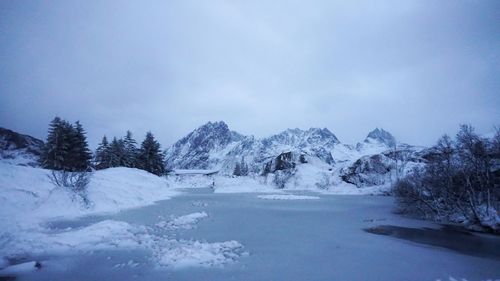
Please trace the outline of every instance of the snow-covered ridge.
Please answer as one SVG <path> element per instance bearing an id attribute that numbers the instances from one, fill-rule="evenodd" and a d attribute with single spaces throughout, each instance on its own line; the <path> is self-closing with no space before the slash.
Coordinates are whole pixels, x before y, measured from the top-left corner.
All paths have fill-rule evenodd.
<path id="1" fill-rule="evenodd" d="M 44 143 L 40 140 L 33 137 L 15 132 L 11 130 L 0 127 L 0 160 L 5 163 L 28 166 L 37 166 L 39 157 Z"/>

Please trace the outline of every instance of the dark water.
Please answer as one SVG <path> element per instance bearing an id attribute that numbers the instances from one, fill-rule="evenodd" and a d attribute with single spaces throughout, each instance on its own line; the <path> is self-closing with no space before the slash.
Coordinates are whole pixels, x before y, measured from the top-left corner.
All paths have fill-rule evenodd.
<path id="1" fill-rule="evenodd" d="M 364 230 L 370 233 L 391 236 L 399 239 L 403 239 L 418 243 L 449 249 L 462 254 L 492 259 L 500 260 L 500 236 L 496 236 L 484 234 L 475 234 L 467 231 L 461 228 L 448 225 L 444 225 L 440 228 L 413 228 L 390 225 L 382 225 Z"/>
<path id="2" fill-rule="evenodd" d="M 40 271 L 21 276 L 18 280 L 228 280 L 281 280 L 292 281 L 313 280 L 317 281 L 348 280 L 444 280 L 465 278 L 470 281 L 500 278 L 500 263 L 488 245 L 478 246 L 473 244 L 467 252 L 440 246 L 430 248 L 431 243 L 414 243 L 393 235 L 374 235 L 363 230 L 381 224 L 401 225 L 402 229 L 394 228 L 381 228 L 388 233 L 404 233 L 406 228 L 421 226 L 422 222 L 402 218 L 391 213 L 394 199 L 388 197 L 366 196 L 336 196 L 320 195 L 321 199 L 288 201 L 258 199 L 256 194 L 213 194 L 209 189 L 188 190 L 184 195 L 149 206 L 111 215 L 86 217 L 80 220 L 51 222 L 47 225 L 55 231 L 63 229 L 84 227 L 106 219 L 123 221 L 136 225 L 154 225 L 162 217 L 175 216 L 204 211 L 210 216 L 199 222 L 195 229 L 172 231 L 164 234 L 177 239 L 197 240 L 211 242 L 235 240 L 243 244 L 249 255 L 240 257 L 236 262 L 223 267 L 207 268 L 159 269 L 150 258 L 152 254 L 142 250 L 111 250 L 63 254 L 41 257 L 44 267 Z M 405 233 L 406 237 L 414 235 L 413 241 L 427 237 L 431 231 Z M 471 242 L 459 235 L 447 236 L 458 244 Z M 482 236 L 474 242 L 482 243 Z M 138 266 L 127 266 L 130 261 Z M 424 238 L 430 240 L 437 238 Z"/>

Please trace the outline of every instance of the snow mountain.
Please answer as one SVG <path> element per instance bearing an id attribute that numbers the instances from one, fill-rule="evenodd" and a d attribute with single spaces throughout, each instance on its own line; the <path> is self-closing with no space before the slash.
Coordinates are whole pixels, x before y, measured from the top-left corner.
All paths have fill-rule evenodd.
<path id="1" fill-rule="evenodd" d="M 396 141 L 395 137 L 391 134 L 383 129 L 376 128 L 376 129 L 370 132 L 367 136 L 363 142 L 357 144 L 356 149 L 363 155 L 368 155 L 373 154 L 380 153 L 386 150 L 396 147 L 398 143 Z"/>
<path id="2" fill-rule="evenodd" d="M 314 157 L 320 159 L 329 165 L 335 162 L 331 153 L 335 146 L 340 143 L 336 136 L 327 129 L 312 128 L 307 130 L 295 129 L 290 129 L 263 139 L 257 139 L 252 136 L 245 136 L 230 130 L 225 122 L 220 121 L 206 123 L 175 143 L 166 150 L 166 161 L 167 169 L 220 169 L 222 174 L 232 174 L 237 163 L 244 163 L 249 166 L 249 172 L 256 174 L 261 173 L 265 164 L 282 153 L 290 152 L 303 157 Z"/>
<path id="3" fill-rule="evenodd" d="M 44 143 L 43 141 L 28 135 L 21 134 L 5 128 L 0 127 L 0 160 L 5 163 L 27 166 L 38 166 L 38 161 L 41 154 Z"/>
<path id="4" fill-rule="evenodd" d="M 325 188 L 341 184 L 351 184 L 359 187 L 363 187 L 387 184 L 391 179 L 397 161 L 401 161 L 403 153 L 398 153 L 404 150 L 411 154 L 416 153 L 419 149 L 410 145 L 397 144 L 396 140 L 389 132 L 378 128 L 369 133 L 365 140 L 355 146 L 341 143 L 337 137 L 327 128 L 289 129 L 274 135 L 260 139 L 250 136 L 245 136 L 230 130 L 226 123 L 220 122 L 210 122 L 198 128 L 174 144 L 166 150 L 166 161 L 167 169 L 212 169 L 219 170 L 219 174 L 226 175 L 240 174 L 242 166 L 251 175 L 264 176 L 266 181 L 270 181 L 280 188 L 306 186 Z M 411 161 L 420 162 L 421 158 L 413 157 Z"/>
<path id="5" fill-rule="evenodd" d="M 378 143 L 383 144 L 389 147 L 394 147 L 396 144 L 396 139 L 388 132 L 382 129 L 376 128 L 376 129 L 370 132 L 367 137 L 364 141 L 364 143 Z"/>
<path id="6" fill-rule="evenodd" d="M 245 137 L 235 132 L 229 130 L 228 126 L 223 122 L 208 122 L 208 123 L 196 129 L 178 141 L 166 150 L 166 166 L 171 169 L 175 168 L 180 169 L 206 169 L 211 168 L 219 164 L 223 155 L 227 154 L 229 148 L 241 142 Z"/>

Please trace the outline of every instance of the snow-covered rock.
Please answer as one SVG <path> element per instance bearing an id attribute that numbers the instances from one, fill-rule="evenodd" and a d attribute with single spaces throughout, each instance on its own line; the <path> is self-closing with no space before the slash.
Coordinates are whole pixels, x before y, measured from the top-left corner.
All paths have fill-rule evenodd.
<path id="1" fill-rule="evenodd" d="M 26 166 L 38 166 L 38 162 L 44 143 L 40 140 L 33 137 L 15 132 L 11 130 L 0 127 L 0 161 L 7 163 Z"/>
<path id="2" fill-rule="evenodd" d="M 345 182 L 354 184 L 359 187 L 379 185 L 385 184 L 390 175 L 391 170 L 395 167 L 394 166 L 393 160 L 382 154 L 374 154 L 376 155 L 364 156 L 357 160 L 342 174 L 342 178 Z"/>

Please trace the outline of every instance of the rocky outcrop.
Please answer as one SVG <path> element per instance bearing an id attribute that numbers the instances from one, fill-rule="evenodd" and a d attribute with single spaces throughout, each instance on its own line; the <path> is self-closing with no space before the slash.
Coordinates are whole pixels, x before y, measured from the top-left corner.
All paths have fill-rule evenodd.
<path id="1" fill-rule="evenodd" d="M 44 143 L 43 141 L 28 135 L 21 134 L 8 129 L 2 128 L 0 126 L 0 159 L 5 162 L 20 165 L 37 166 L 39 158 L 41 154 Z"/>
<path id="2" fill-rule="evenodd" d="M 358 187 L 372 186 L 377 185 L 381 185 L 385 184 L 390 174 L 389 174 L 394 167 L 393 160 L 386 156 L 382 154 L 375 154 L 377 155 L 365 156 L 357 160 L 342 173 L 341 177 L 343 181 L 356 185 Z"/>

